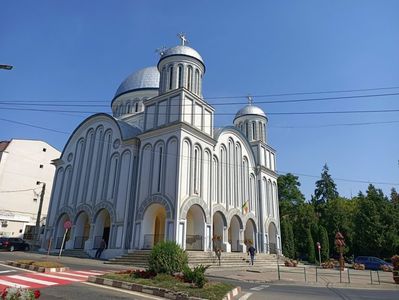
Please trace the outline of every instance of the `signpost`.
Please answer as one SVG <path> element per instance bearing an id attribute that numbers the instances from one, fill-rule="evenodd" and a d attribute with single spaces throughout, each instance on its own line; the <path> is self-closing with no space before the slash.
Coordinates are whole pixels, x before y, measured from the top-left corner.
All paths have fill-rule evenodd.
<path id="1" fill-rule="evenodd" d="M 317 242 L 316 244 L 318 249 L 319 259 L 319 263 L 321 267 L 321 247 L 320 242 Z"/>
<path id="2" fill-rule="evenodd" d="M 59 254 L 59 259 L 61 256 L 64 245 L 67 233 L 68 233 L 68 231 L 72 226 L 72 222 L 68 220 L 64 222 L 64 227 L 65 231 L 62 242 L 61 247 Z"/>

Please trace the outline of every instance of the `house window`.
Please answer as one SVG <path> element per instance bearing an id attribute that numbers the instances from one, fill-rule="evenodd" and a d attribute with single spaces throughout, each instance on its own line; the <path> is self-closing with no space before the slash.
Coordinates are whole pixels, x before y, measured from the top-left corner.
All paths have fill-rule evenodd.
<path id="1" fill-rule="evenodd" d="M 42 150 L 43 152 L 47 152 L 45 151 L 48 149 L 44 148 Z"/>
<path id="2" fill-rule="evenodd" d="M 44 167 L 41 163 L 39 167 L 40 168 L 42 169 Z"/>

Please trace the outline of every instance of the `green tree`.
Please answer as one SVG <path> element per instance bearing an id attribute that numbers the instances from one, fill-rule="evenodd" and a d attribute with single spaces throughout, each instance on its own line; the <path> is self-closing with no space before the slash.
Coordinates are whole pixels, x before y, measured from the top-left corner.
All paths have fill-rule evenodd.
<path id="1" fill-rule="evenodd" d="M 314 193 L 313 202 L 315 202 L 316 206 L 320 204 L 324 204 L 328 202 L 330 200 L 337 198 L 339 195 L 334 181 L 329 173 L 329 169 L 326 163 L 323 167 L 320 180 L 316 181 L 316 188 Z"/>
<path id="2" fill-rule="evenodd" d="M 321 259 L 322 261 L 326 261 L 329 257 L 329 240 L 326 228 L 323 226 L 319 226 L 319 235 L 321 247 Z"/>
<path id="3" fill-rule="evenodd" d="M 307 249 L 308 261 L 311 263 L 315 263 L 315 245 L 312 236 L 310 228 L 309 227 L 306 231 L 306 241 Z"/>
<path id="4" fill-rule="evenodd" d="M 298 206 L 295 217 L 293 223 L 293 228 L 295 245 L 296 257 L 301 258 L 308 256 L 308 250 L 306 238 L 308 229 L 310 233 L 310 228 L 312 224 L 317 222 L 313 205 L 307 203 Z"/>
<path id="5" fill-rule="evenodd" d="M 284 256 L 291 258 L 294 258 L 295 254 L 294 243 L 294 238 L 292 225 L 290 221 L 286 218 L 283 218 L 281 221 L 282 241 L 283 252 Z"/>
<path id="6" fill-rule="evenodd" d="M 279 196 L 280 212 L 280 216 L 283 217 L 287 215 L 294 216 L 296 215 L 296 208 L 301 205 L 305 202 L 305 198 L 299 188 L 301 184 L 298 180 L 298 177 L 290 173 L 286 173 L 288 174 L 279 176 L 277 181 L 278 185 Z"/>

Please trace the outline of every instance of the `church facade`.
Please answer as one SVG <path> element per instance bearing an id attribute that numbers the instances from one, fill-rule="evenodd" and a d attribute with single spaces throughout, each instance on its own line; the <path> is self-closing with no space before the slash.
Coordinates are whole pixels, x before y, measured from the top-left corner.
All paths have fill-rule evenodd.
<path id="1" fill-rule="evenodd" d="M 45 233 L 44 247 L 51 241 L 51 248 L 60 249 L 65 232 L 64 225 L 69 220 L 72 224 L 65 237 L 65 249 L 82 249 L 92 254 L 104 238 L 107 244 L 103 257 L 110 258 L 134 249 L 150 249 L 161 240 L 174 240 L 186 250 L 212 251 L 218 248 L 228 252 L 245 252 L 250 243 L 263 253 L 281 253 L 281 246 L 275 150 L 267 144 L 267 118 L 262 109 L 250 103 L 238 111 L 231 126 L 214 128 L 214 108 L 202 97 L 202 80 L 205 73 L 205 64 L 199 53 L 186 45 L 182 38 L 182 44 L 162 51 L 157 66 L 145 68 L 134 73 L 124 80 L 118 89 L 111 104 L 113 116 L 103 113 L 96 114 L 83 121 L 75 130 L 68 140 L 60 158 L 54 161 L 56 171 Z"/>

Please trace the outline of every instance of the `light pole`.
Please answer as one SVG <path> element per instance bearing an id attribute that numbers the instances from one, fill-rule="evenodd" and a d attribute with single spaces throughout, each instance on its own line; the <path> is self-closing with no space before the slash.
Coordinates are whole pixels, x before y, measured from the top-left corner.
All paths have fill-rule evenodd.
<path id="1" fill-rule="evenodd" d="M 11 65 L 4 65 L 0 64 L 0 69 L 10 70 L 14 67 Z"/>
<path id="2" fill-rule="evenodd" d="M 46 184 L 45 182 L 37 181 L 36 183 L 37 185 L 42 184 L 42 188 L 40 196 L 39 206 L 37 215 L 35 231 L 35 235 L 36 235 L 35 239 L 38 240 L 39 240 L 40 232 L 40 220 L 41 216 L 42 208 L 44 197 L 45 192 Z"/>

